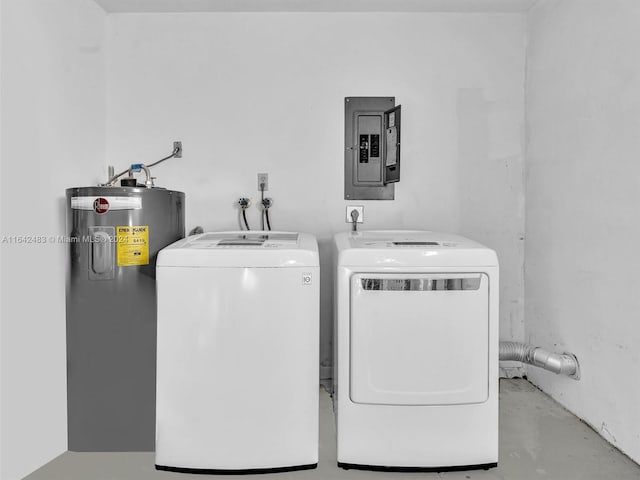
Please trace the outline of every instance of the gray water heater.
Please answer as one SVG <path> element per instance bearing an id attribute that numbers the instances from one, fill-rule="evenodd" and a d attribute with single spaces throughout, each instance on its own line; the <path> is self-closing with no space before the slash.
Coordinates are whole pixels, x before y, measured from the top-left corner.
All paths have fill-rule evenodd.
<path id="1" fill-rule="evenodd" d="M 155 442 L 156 302 L 155 267 L 157 251 L 185 236 L 185 200 L 184 193 L 158 188 L 104 186 L 66 189 L 68 234 L 70 238 L 70 265 L 67 283 L 67 380 L 68 402 L 68 448 L 72 451 L 153 451 Z"/>

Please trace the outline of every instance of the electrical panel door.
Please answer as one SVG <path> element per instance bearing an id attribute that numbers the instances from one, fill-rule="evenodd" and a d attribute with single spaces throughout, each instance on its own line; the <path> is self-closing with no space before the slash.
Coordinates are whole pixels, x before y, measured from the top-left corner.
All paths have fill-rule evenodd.
<path id="1" fill-rule="evenodd" d="M 384 184 L 399 182 L 400 178 L 400 122 L 401 106 L 398 106 L 384 112 L 385 139 L 385 151 L 383 169 L 383 180 Z"/>
<path id="2" fill-rule="evenodd" d="M 394 200 L 394 183 L 400 180 L 400 106 L 395 107 L 395 97 L 346 97 L 345 102 L 345 199 L 382 200 Z"/>

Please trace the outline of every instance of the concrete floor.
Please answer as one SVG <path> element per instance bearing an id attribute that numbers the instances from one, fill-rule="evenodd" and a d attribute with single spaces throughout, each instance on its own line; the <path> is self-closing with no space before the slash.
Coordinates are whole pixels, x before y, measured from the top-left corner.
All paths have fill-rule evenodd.
<path id="1" fill-rule="evenodd" d="M 409 480 L 413 478 L 434 479 L 460 479 L 569 480 L 640 479 L 640 467 L 618 451 L 582 422 L 525 380 L 511 379 L 500 382 L 500 455 L 498 467 L 487 471 L 448 472 L 438 473 L 382 473 L 339 469 L 336 465 L 334 421 L 330 396 L 321 390 L 320 411 L 320 455 L 318 468 L 314 470 L 276 474 L 243 476 L 249 479 L 258 478 L 262 480 L 348 479 L 353 480 L 374 479 L 385 480 L 396 479 Z M 79 453 L 67 452 L 28 476 L 24 480 L 154 480 L 217 479 L 232 478 L 238 480 L 239 476 L 219 476 L 191 475 L 155 471 L 153 453 Z"/>

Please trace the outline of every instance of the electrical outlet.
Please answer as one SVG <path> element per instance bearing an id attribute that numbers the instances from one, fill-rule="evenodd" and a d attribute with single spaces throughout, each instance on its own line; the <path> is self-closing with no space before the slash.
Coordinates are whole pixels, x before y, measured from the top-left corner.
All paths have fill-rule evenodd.
<path id="1" fill-rule="evenodd" d="M 176 153 L 175 153 L 174 157 L 177 158 L 182 158 L 182 152 L 183 154 L 182 146 L 182 142 L 180 141 L 174 141 L 173 144 L 173 148 Z"/>
<path id="2" fill-rule="evenodd" d="M 258 191 L 268 191 L 268 173 L 258 173 L 257 178 L 258 176 Z M 264 189 L 260 188 L 263 183 L 264 185 Z"/>
<path id="3" fill-rule="evenodd" d="M 357 211 L 358 213 L 357 223 L 363 223 L 364 221 L 364 206 L 347 206 L 346 209 L 346 223 L 353 223 L 353 220 L 351 214 L 352 211 Z"/>

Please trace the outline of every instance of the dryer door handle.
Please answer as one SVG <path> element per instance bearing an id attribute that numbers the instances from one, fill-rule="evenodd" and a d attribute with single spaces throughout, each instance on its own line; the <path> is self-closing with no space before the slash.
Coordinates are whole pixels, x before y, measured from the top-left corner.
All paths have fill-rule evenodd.
<path id="1" fill-rule="evenodd" d="M 377 278 L 373 277 L 361 278 L 362 290 L 385 291 L 454 291 L 477 290 L 480 288 L 481 280 L 481 274 L 463 275 L 441 275 L 425 276 L 406 278 Z"/>

